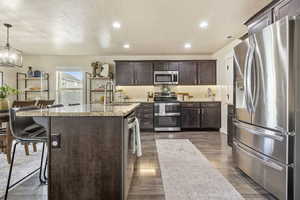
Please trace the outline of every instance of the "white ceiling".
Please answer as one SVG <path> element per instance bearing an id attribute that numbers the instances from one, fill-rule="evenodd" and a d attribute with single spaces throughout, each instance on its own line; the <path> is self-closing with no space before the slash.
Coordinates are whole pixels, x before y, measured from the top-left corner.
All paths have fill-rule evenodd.
<path id="1" fill-rule="evenodd" d="M 28 54 L 51 55 L 148 55 L 171 54 L 209 54 L 214 52 L 230 42 L 225 36 L 231 35 L 238 38 L 247 31 L 242 23 L 272 0 L 0 0 L 0 23 L 8 22 L 14 25 L 11 34 L 11 44 Z M 199 23 L 204 20 L 208 21 L 209 25 L 206 30 L 199 29 Z M 112 23 L 116 20 L 120 21 L 122 26 L 119 30 L 113 30 Z M 0 41 L 5 42 L 5 28 L 0 25 Z M 184 42 L 189 42 L 193 45 L 191 49 L 184 49 Z M 126 50 L 122 47 L 124 43 L 129 43 L 131 48 Z"/>

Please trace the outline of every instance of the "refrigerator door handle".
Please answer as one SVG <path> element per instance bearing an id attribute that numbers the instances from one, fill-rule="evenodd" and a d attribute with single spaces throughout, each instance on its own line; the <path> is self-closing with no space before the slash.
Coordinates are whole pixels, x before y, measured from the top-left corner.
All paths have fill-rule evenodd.
<path id="1" fill-rule="evenodd" d="M 284 168 L 277 164 L 269 160 L 266 160 L 255 154 L 246 150 L 245 149 L 235 142 L 234 143 L 236 148 L 237 148 L 241 151 L 242 151 L 251 157 L 257 159 L 264 164 L 264 165 L 269 167 L 278 171 L 282 171 Z"/>
<path id="2" fill-rule="evenodd" d="M 249 61 L 249 57 L 251 53 L 251 49 L 249 48 L 247 51 L 245 64 L 244 73 L 244 82 L 245 94 L 245 98 L 246 108 L 249 113 L 251 113 L 251 106 L 249 104 L 249 97 L 250 99 L 249 95 L 248 78 L 248 73 Z"/>
<path id="3" fill-rule="evenodd" d="M 269 134 L 271 133 L 267 133 L 264 131 L 258 129 L 260 128 L 255 128 L 255 129 L 248 127 L 245 125 L 243 125 L 239 122 L 233 122 L 236 127 L 243 129 L 249 132 L 254 134 L 263 136 L 268 137 L 281 142 L 282 141 L 284 140 L 284 137 L 279 135 Z"/>
<path id="4" fill-rule="evenodd" d="M 247 67 L 247 78 L 246 76 L 247 84 L 247 91 L 250 101 L 250 106 L 251 112 L 255 112 L 254 102 L 254 98 L 252 92 L 252 83 L 253 79 L 252 78 L 253 62 L 255 49 L 254 42 L 254 36 L 252 35 L 250 35 L 249 40 L 250 46 L 250 50 Z M 256 87 L 255 85 L 254 87 Z M 255 81 L 254 82 L 255 84 Z"/>

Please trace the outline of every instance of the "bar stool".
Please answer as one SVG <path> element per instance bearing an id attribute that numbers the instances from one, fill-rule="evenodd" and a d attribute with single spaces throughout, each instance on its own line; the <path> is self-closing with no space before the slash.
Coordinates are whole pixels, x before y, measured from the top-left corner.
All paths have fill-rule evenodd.
<path id="1" fill-rule="evenodd" d="M 13 147 L 13 151 L 12 156 L 9 172 L 4 200 L 7 200 L 8 193 L 9 189 L 19 183 L 26 178 L 38 171 L 39 171 L 39 177 L 41 184 L 45 184 L 47 182 L 46 181 L 42 179 L 42 175 L 44 155 L 45 145 L 48 141 L 47 132 L 45 128 L 40 126 L 36 124 L 32 117 L 20 117 L 16 116 L 16 113 L 22 111 L 26 111 L 40 109 L 37 107 L 25 107 L 21 108 L 11 108 L 9 112 L 10 116 L 10 127 L 12 135 L 15 137 L 15 143 Z M 28 142 L 43 143 L 43 147 L 42 151 L 41 160 L 39 168 L 30 173 L 20 180 L 19 180 L 11 185 L 10 184 L 11 176 L 15 158 L 16 148 L 18 144 L 23 142 Z"/>
<path id="2" fill-rule="evenodd" d="M 38 100 L 36 104 L 37 106 L 41 108 L 45 108 L 50 105 L 53 105 L 55 101 L 56 100 Z"/>

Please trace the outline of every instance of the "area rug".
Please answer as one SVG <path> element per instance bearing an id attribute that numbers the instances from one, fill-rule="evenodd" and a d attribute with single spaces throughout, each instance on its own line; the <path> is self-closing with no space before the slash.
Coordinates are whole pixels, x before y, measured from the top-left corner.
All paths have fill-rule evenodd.
<path id="1" fill-rule="evenodd" d="M 17 145 L 17 146 L 14 165 L 12 176 L 11 183 L 13 183 L 20 179 L 24 177 L 31 172 L 40 167 L 40 163 L 42 148 L 42 144 L 37 144 L 37 152 L 33 152 L 32 149 L 32 145 L 29 146 L 30 150 L 30 155 L 26 157 L 25 153 L 24 146 L 20 144 Z M 4 196 L 6 187 L 9 170 L 10 165 L 7 163 L 6 156 L 5 154 L 1 153 L 0 156 L 0 197 Z"/>
<path id="2" fill-rule="evenodd" d="M 183 139 L 158 139 L 156 142 L 163 183 L 166 197 L 166 200 L 243 200 L 243 198 L 235 189 L 218 170 L 214 168 L 206 158 L 189 140 Z"/>

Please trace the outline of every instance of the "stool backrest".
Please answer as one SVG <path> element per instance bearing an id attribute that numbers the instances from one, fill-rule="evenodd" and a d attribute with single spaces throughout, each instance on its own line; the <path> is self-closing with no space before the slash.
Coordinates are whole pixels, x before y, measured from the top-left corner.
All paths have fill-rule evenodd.
<path id="1" fill-rule="evenodd" d="M 17 114 L 17 112 L 34 110 L 38 110 L 39 108 L 35 106 L 30 106 L 32 107 L 13 108 L 9 109 L 10 125 L 11 132 L 14 137 L 18 139 L 26 140 L 26 135 L 24 135 L 24 130 L 28 127 L 32 125 L 36 124 L 32 117 L 19 117 L 15 114 Z"/>
<path id="2" fill-rule="evenodd" d="M 47 108 L 55 108 L 64 107 L 64 105 L 62 104 L 55 104 L 53 105 L 48 105 Z"/>
<path id="3" fill-rule="evenodd" d="M 36 102 L 35 100 L 31 100 L 29 101 L 14 101 L 12 105 L 13 108 L 27 107 L 31 106 L 35 106 Z"/>
<path id="4" fill-rule="evenodd" d="M 56 100 L 39 100 L 38 99 L 37 106 L 41 108 L 45 108 L 50 105 L 53 105 L 55 101 Z"/>
<path id="5" fill-rule="evenodd" d="M 79 103 L 75 103 L 71 104 L 68 104 L 68 106 L 76 106 L 81 104 Z"/>

